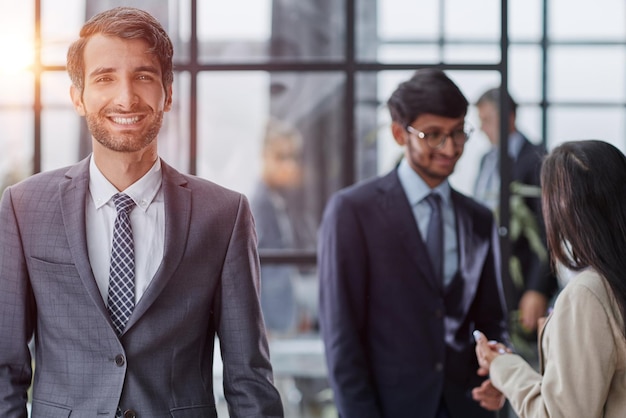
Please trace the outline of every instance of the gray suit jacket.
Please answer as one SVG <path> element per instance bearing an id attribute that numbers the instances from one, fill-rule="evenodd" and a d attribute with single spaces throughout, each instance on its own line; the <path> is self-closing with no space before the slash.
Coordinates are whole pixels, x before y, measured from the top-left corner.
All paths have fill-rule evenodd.
<path id="1" fill-rule="evenodd" d="M 224 389 L 232 417 L 278 417 L 283 415 L 279 396 L 273 385 L 269 355 L 259 303 L 259 267 L 253 223 L 246 197 L 202 179 L 182 174 L 163 163 L 163 187 L 165 205 L 165 240 L 164 257 L 152 282 L 136 306 L 123 335 L 118 340 L 90 267 L 86 241 L 85 202 L 88 197 L 88 158 L 74 166 L 36 175 L 6 190 L 2 198 L 0 214 L 0 417 L 26 417 L 26 392 L 31 380 L 31 361 L 27 343 L 35 333 L 35 363 L 32 417 L 114 417 L 117 408 L 136 411 L 138 417 L 216 417 L 212 376 L 214 337 L 219 337 L 224 365 Z"/>

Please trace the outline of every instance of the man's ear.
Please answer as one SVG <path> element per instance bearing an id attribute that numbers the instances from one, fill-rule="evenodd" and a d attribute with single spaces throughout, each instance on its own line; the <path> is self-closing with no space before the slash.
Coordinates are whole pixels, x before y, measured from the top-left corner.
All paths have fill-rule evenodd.
<path id="1" fill-rule="evenodd" d="M 406 144 L 408 137 L 408 133 L 403 125 L 402 125 L 397 122 L 392 122 L 391 128 L 392 134 L 395 140 L 398 145 L 402 146 L 406 145 Z"/>
<path id="2" fill-rule="evenodd" d="M 172 106 L 172 94 L 173 90 L 172 89 L 172 85 L 170 85 L 166 90 L 166 98 L 164 106 L 164 110 L 165 112 L 169 112 L 171 110 Z"/>
<path id="3" fill-rule="evenodd" d="M 70 88 L 70 94 L 72 102 L 77 113 L 81 116 L 85 116 L 87 114 L 86 113 L 82 99 L 82 95 L 80 91 L 73 85 L 71 85 Z"/>

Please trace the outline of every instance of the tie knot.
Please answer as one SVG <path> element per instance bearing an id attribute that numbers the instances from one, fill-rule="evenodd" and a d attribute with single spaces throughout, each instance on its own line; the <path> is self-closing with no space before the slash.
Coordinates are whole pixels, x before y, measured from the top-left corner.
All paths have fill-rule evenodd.
<path id="1" fill-rule="evenodd" d="M 431 209 L 435 210 L 439 208 L 440 206 L 441 201 L 441 197 L 438 193 L 432 192 L 423 199 L 430 205 Z"/>
<path id="2" fill-rule="evenodd" d="M 127 214 L 132 210 L 135 204 L 131 197 L 126 194 L 122 193 L 118 193 L 113 196 L 114 203 L 118 213 L 123 212 Z"/>

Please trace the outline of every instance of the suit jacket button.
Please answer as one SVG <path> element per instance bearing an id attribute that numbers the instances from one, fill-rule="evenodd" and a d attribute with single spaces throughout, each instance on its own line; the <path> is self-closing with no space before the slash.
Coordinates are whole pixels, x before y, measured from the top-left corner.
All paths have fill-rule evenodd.
<path id="1" fill-rule="evenodd" d="M 443 364 L 441 362 L 437 362 L 435 365 L 435 371 L 439 372 L 443 371 Z"/>
<path id="2" fill-rule="evenodd" d="M 125 360 L 123 355 L 119 354 L 120 355 L 116 355 L 115 360 L 115 364 L 120 367 L 124 365 L 125 364 Z"/>
<path id="3" fill-rule="evenodd" d="M 123 417 L 126 418 L 137 418 L 137 413 L 133 410 L 132 409 L 124 411 Z"/>

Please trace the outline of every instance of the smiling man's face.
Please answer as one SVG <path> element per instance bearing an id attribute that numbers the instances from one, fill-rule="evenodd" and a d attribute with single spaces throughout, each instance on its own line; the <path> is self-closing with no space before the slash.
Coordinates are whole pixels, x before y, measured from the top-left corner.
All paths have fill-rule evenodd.
<path id="1" fill-rule="evenodd" d="M 148 44 L 141 39 L 131 40 L 95 34 L 88 42 L 84 51 L 84 63 L 85 85 L 82 93 L 73 87 L 71 91 L 72 100 L 78 113 L 85 117 L 92 136 L 98 143 L 108 149 L 119 152 L 136 152 L 150 146 L 156 147 L 156 140 L 162 124 L 163 113 L 171 109 L 171 94 L 167 93 L 163 85 L 161 70 L 157 58 L 148 51 Z"/>

